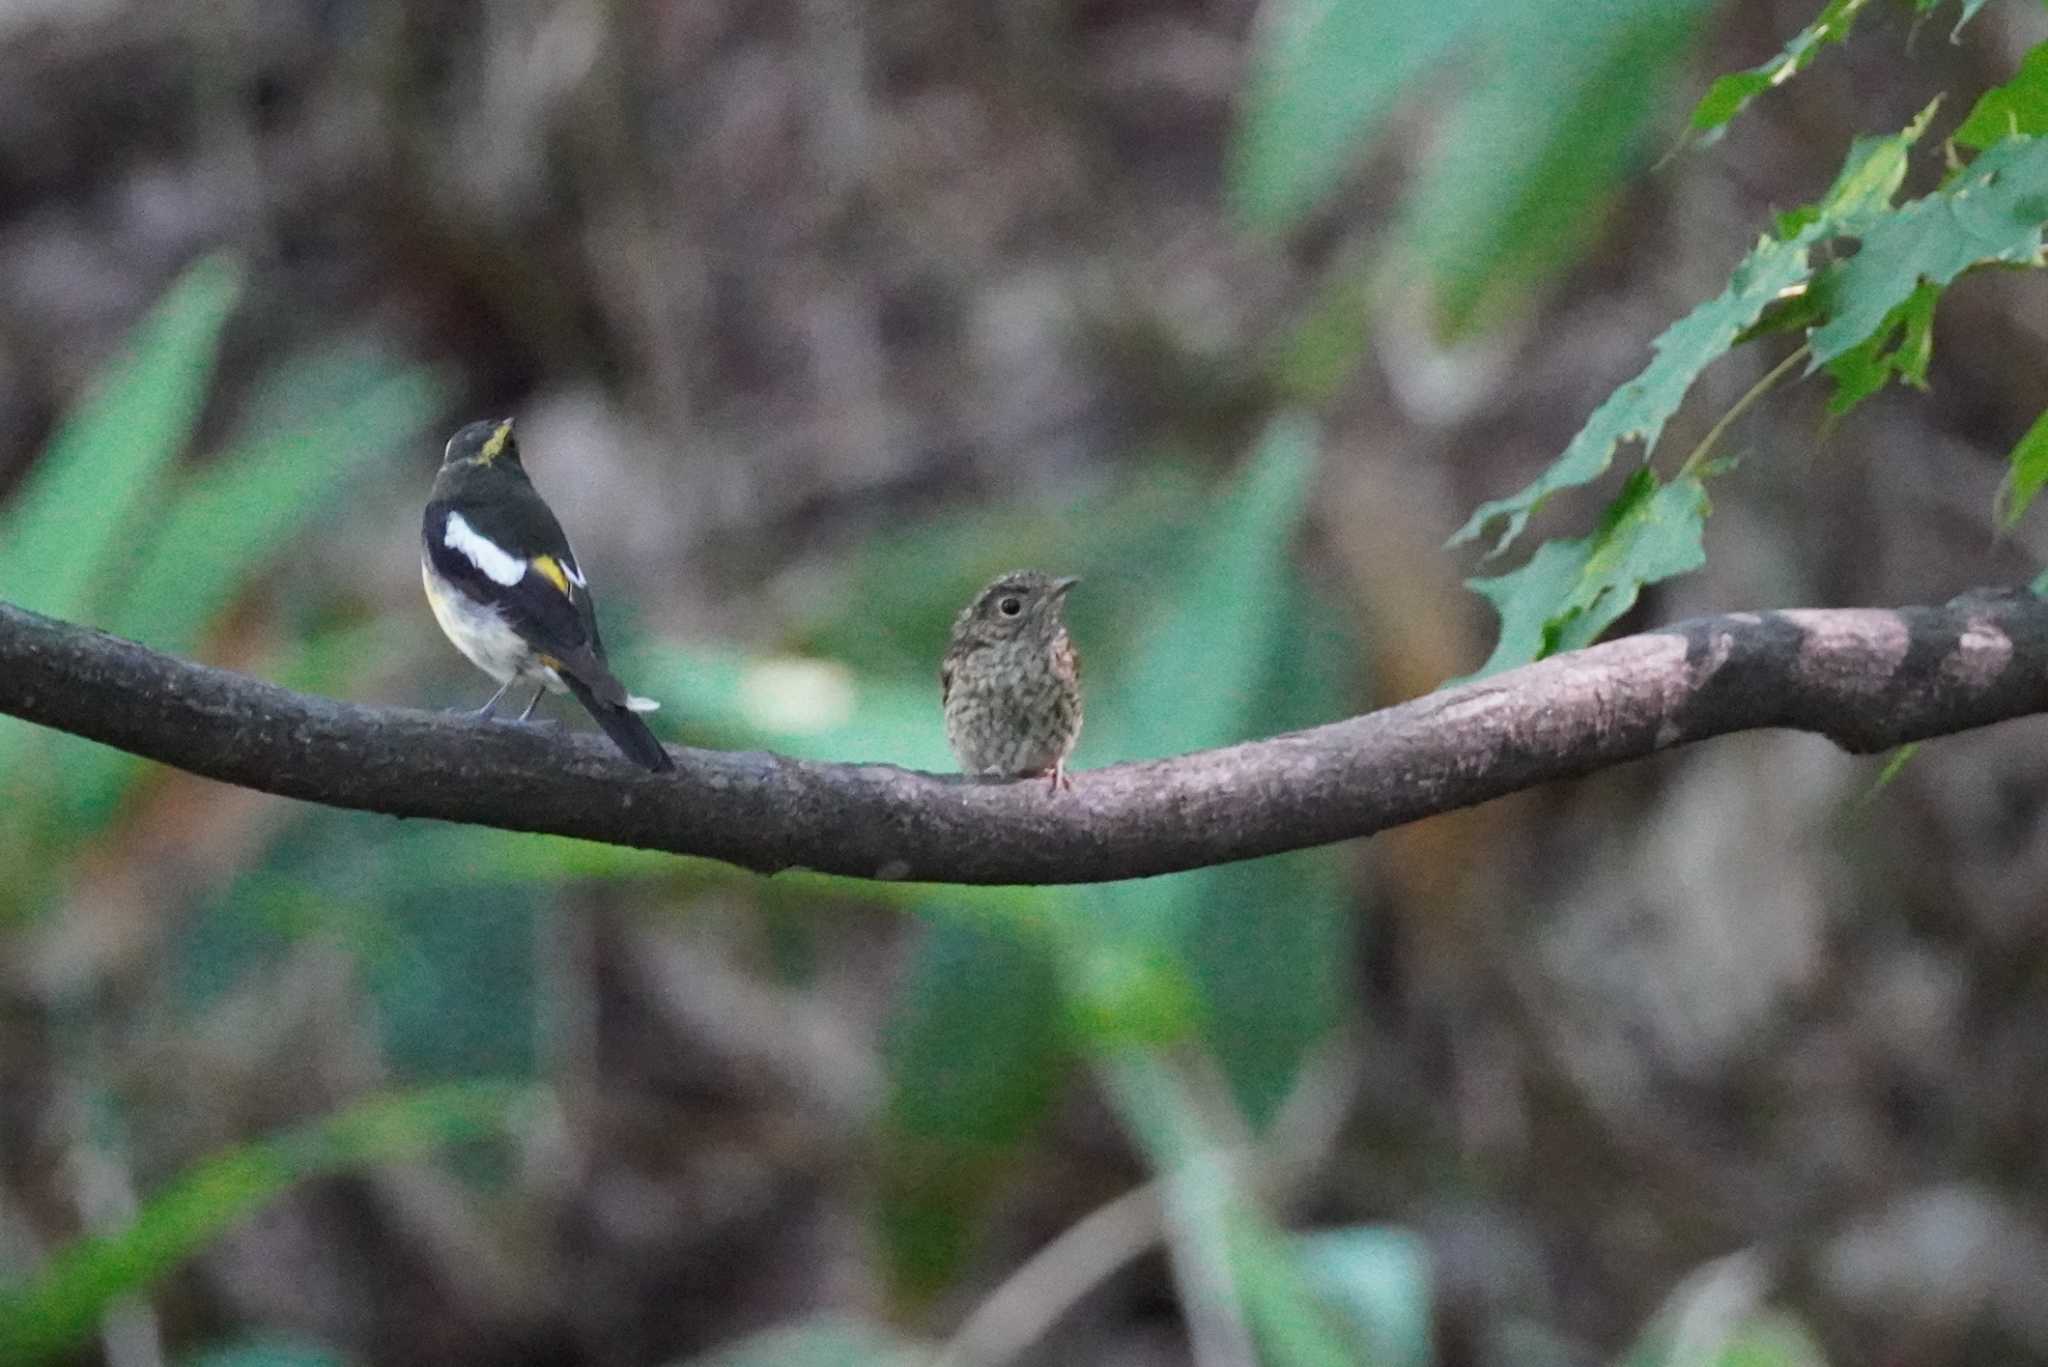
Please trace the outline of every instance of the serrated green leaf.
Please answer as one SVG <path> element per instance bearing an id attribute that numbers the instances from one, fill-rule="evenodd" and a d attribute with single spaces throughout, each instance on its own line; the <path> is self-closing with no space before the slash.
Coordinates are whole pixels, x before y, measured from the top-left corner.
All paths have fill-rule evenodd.
<path id="1" fill-rule="evenodd" d="M 1995 513 L 2002 529 L 2009 531 L 2015 526 L 2048 481 L 2048 412 L 2044 412 L 2034 422 L 2013 449 L 2008 460 L 2008 468 L 1996 499 Z"/>
<path id="2" fill-rule="evenodd" d="M 1866 215 L 1888 209 L 1904 181 L 1910 162 L 1910 152 L 1927 130 L 1944 99 L 1937 95 L 1898 133 L 1855 137 L 1840 171 L 1819 202 L 1800 212 L 1805 215 L 1798 228 L 1823 219 L 1853 224 Z"/>
<path id="3" fill-rule="evenodd" d="M 2048 133 L 2048 42 L 2030 48 L 2013 79 L 1983 93 L 1951 138 L 1959 146 L 1981 151 L 2010 136 L 2037 136 Z"/>
<path id="4" fill-rule="evenodd" d="M 1905 302 L 1896 307 L 1875 332 L 1862 343 L 1828 362 L 1826 367 L 1838 385 L 1827 406 L 1830 416 L 1842 416 L 1894 377 L 1924 390 L 1932 351 L 1932 325 L 1940 288 L 1924 281 Z"/>
<path id="5" fill-rule="evenodd" d="M 1529 518 L 1555 493 L 1592 482 L 1606 472 L 1620 443 L 1640 440 L 1646 452 L 1653 449 L 1666 423 L 1678 408 L 1701 370 L 1728 351 L 1738 336 L 1758 319 L 1767 305 L 1808 276 L 1810 247 L 1825 228 L 1815 223 L 1787 242 L 1766 237 L 1737 267 L 1724 291 L 1671 326 L 1652 344 L 1657 357 L 1636 378 L 1610 394 L 1554 463 L 1519 493 L 1482 504 L 1448 542 L 1453 546 L 1475 539 L 1498 520 L 1506 523 L 1488 555 L 1499 555 L 1521 534 Z"/>
<path id="6" fill-rule="evenodd" d="M 531 1089 L 494 1082 L 468 1082 L 392 1096 L 375 1097 L 275 1138 L 238 1145 L 194 1167 L 145 1201 L 133 1224 L 119 1233 L 80 1239 L 57 1251 L 26 1286 L 0 1294 L 0 1362 L 30 1364 L 59 1358 L 87 1335 L 113 1300 L 157 1282 L 231 1224 L 308 1178 L 366 1165 L 419 1157 L 442 1147 L 501 1134 Z"/>
<path id="7" fill-rule="evenodd" d="M 1755 334 L 1768 309 L 1778 309 L 1777 326 L 1789 326 L 1813 318 L 1818 304 L 1805 288 L 1812 273 L 1812 248 L 1821 241 L 1880 222 L 1905 174 L 1909 150 L 1927 129 L 1939 101 L 1931 103 L 1900 133 L 1856 140 L 1827 193 L 1818 201 L 1783 218 L 1779 235 L 1765 238 L 1736 266 L 1724 291 L 1666 329 L 1652 344 L 1655 358 L 1635 379 L 1612 392 L 1558 458 L 1533 481 L 1513 495 L 1481 504 L 1447 543 L 1454 546 L 1481 537 L 1496 521 L 1503 524 L 1487 558 L 1501 554 L 1520 536 L 1530 518 L 1555 493 L 1592 482 L 1608 471 L 1620 444 L 1637 440 L 1647 457 L 1701 372 L 1739 342 Z"/>
<path id="8" fill-rule="evenodd" d="M 1234 207 L 1247 224 L 1270 229 L 1285 227 L 1315 205 L 1349 166 L 1358 146 L 1389 113 L 1398 97 L 1419 75 L 1450 52 L 1494 7 L 1480 0 L 1275 0 L 1256 33 L 1243 112 L 1229 155 L 1229 188 Z"/>
<path id="9" fill-rule="evenodd" d="M 2040 256 L 2043 222 L 2048 220 L 2048 138 L 2008 138 L 1989 149 L 1937 191 L 1856 224 L 1861 249 L 1841 267 L 1833 292 L 1834 315 L 1813 334 L 1815 364 L 1824 364 L 1867 339 L 1925 281 L 1944 286 L 1967 268 L 1990 262 L 2034 264 Z"/>
<path id="10" fill-rule="evenodd" d="M 1723 76 L 1715 81 L 1692 114 L 1693 129 L 1709 134 L 1727 125 L 1756 95 L 1786 82 L 1807 68 L 1826 47 L 1846 40 L 1858 15 L 1870 0 L 1830 0 L 1815 20 L 1799 32 L 1780 53 L 1756 68 Z"/>
<path id="11" fill-rule="evenodd" d="M 1481 677 L 1591 643 L 1634 604 L 1643 586 L 1689 572 L 1704 563 L 1703 528 L 1709 504 L 1701 479 L 1687 474 L 1663 485 L 1648 468 L 1638 470 L 1603 515 L 1600 527 L 1586 538 L 1547 541 L 1522 568 L 1496 577 L 1470 580 L 1467 584 L 1493 603 L 1501 619 L 1501 634 L 1495 649 L 1475 677 Z"/>
<path id="12" fill-rule="evenodd" d="M 1446 119 L 1438 152 L 1426 161 L 1405 215 L 1404 236 L 1432 278 L 1437 316 L 1445 333 L 1454 335 L 1514 307 L 1530 289 L 1582 246 L 1635 152 L 1665 86 L 1665 78 L 1689 53 L 1704 0 L 1616 0 L 1590 5 L 1580 0 L 1524 0 L 1493 10 L 1472 91 Z"/>

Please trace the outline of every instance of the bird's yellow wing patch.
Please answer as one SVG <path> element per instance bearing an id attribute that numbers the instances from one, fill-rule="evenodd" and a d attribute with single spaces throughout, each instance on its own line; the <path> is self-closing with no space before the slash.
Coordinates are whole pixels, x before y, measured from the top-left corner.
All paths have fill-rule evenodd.
<path id="1" fill-rule="evenodd" d="M 531 568 L 547 580 L 564 596 L 571 596 L 570 579 L 564 567 L 555 557 L 548 555 L 540 555 L 532 558 L 529 563 Z"/>

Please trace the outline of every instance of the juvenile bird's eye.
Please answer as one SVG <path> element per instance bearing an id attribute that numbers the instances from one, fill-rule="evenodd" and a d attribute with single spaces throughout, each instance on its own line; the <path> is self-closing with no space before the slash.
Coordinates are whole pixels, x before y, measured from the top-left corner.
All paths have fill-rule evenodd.
<path id="1" fill-rule="evenodd" d="M 998 605 L 999 610 L 1004 616 L 1014 617 L 1022 611 L 1022 604 L 1020 599 L 1014 596 L 1009 596 L 1001 599 Z"/>

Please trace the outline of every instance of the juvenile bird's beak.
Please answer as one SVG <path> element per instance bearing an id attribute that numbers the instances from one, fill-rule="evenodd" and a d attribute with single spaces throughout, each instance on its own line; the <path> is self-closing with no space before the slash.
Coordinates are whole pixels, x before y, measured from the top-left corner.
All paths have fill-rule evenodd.
<path id="1" fill-rule="evenodd" d="M 1069 577 L 1055 580 L 1051 587 L 1052 595 L 1057 598 L 1064 597 L 1066 593 L 1082 581 L 1079 577 Z"/>

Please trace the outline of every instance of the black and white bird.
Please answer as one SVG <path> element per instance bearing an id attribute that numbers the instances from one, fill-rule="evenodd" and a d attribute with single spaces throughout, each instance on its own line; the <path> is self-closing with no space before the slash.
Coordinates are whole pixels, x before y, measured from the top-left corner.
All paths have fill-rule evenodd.
<path id="1" fill-rule="evenodd" d="M 423 517 L 423 581 L 434 616 L 447 637 L 468 659 L 502 685 L 479 712 L 487 718 L 515 684 L 531 683 L 537 690 L 519 720 L 530 717 L 543 691 L 571 693 L 629 758 L 652 771 L 672 770 L 673 761 L 639 714 L 657 709 L 657 702 L 630 694 L 608 668 L 588 585 L 558 520 L 536 491 L 522 466 L 511 419 L 470 423 L 450 438 Z"/>

